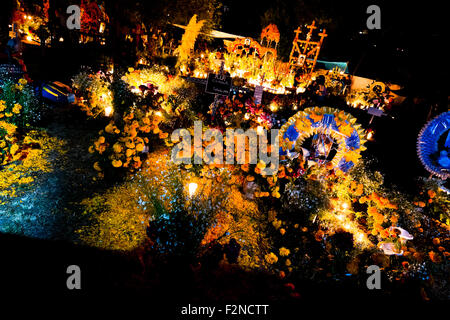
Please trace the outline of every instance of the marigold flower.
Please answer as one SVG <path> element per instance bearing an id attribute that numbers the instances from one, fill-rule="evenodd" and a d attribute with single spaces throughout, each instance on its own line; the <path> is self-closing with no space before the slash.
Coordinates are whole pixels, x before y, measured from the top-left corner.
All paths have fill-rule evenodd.
<path id="1" fill-rule="evenodd" d="M 316 241 L 321 241 L 324 235 L 324 231 L 320 230 L 319 230 L 315 233 L 315 237 Z"/>
<path id="2" fill-rule="evenodd" d="M 18 151 L 19 147 L 17 144 L 14 144 L 11 146 L 10 153 L 13 155 Z"/>
<path id="3" fill-rule="evenodd" d="M 270 253 L 265 255 L 265 260 L 268 262 L 266 263 L 272 264 L 276 263 L 278 261 L 278 257 L 273 253 L 272 252 Z"/>
<path id="4" fill-rule="evenodd" d="M 139 144 L 137 145 L 136 146 L 136 151 L 141 152 L 144 150 L 144 145 L 143 144 Z"/>
<path id="5" fill-rule="evenodd" d="M 389 236 L 390 235 L 388 230 L 386 229 L 385 229 L 381 231 L 380 234 L 382 238 L 388 238 Z"/>
<path id="6" fill-rule="evenodd" d="M 12 110 L 12 112 L 16 114 L 20 113 L 20 112 L 22 108 L 22 106 L 21 105 L 16 103 L 15 105 L 14 103 L 14 106 Z"/>
<path id="7" fill-rule="evenodd" d="M 429 254 L 430 260 L 435 263 L 438 263 L 442 261 L 442 260 L 438 253 L 434 252 L 435 251 L 430 251 Z"/>
<path id="8" fill-rule="evenodd" d="M 126 147 L 130 149 L 134 149 L 135 148 L 135 144 L 130 140 L 128 140 L 125 145 L 126 145 Z"/>
<path id="9" fill-rule="evenodd" d="M 127 158 L 131 157 L 134 153 L 134 150 L 132 149 L 127 149 L 126 152 L 126 156 Z"/>
<path id="10" fill-rule="evenodd" d="M 398 221 L 398 216 L 394 215 L 390 217 L 390 219 L 393 224 L 396 224 Z"/>
<path id="11" fill-rule="evenodd" d="M 114 133 L 114 127 L 113 122 L 110 122 L 105 128 L 105 132 L 112 134 Z"/>
<path id="12" fill-rule="evenodd" d="M 284 247 L 281 247 L 279 250 L 279 255 L 282 256 L 288 256 L 290 254 L 290 250 Z"/>
<path id="13" fill-rule="evenodd" d="M 122 165 L 122 161 L 120 160 L 113 160 L 112 163 L 113 166 L 116 167 L 121 167 Z"/>
<path id="14" fill-rule="evenodd" d="M 93 166 L 96 171 L 102 171 L 102 170 L 98 162 L 95 162 Z"/>
<path id="15" fill-rule="evenodd" d="M 257 168 L 262 169 L 263 169 L 267 166 L 266 165 L 262 160 L 260 160 L 257 165 Z"/>
<path id="16" fill-rule="evenodd" d="M 277 229 L 281 227 L 281 222 L 282 224 L 281 220 L 277 220 L 275 219 L 272 223 L 273 226 Z"/>
<path id="17" fill-rule="evenodd" d="M 162 139 L 166 139 L 168 137 L 168 133 L 166 132 L 160 132 L 159 134 L 159 138 Z"/>
<path id="18" fill-rule="evenodd" d="M 428 190 L 428 192 L 427 192 L 430 198 L 434 198 L 436 196 L 436 192 L 432 190 Z"/>
<path id="19" fill-rule="evenodd" d="M 275 198 L 280 198 L 281 196 L 281 194 L 279 192 L 279 187 L 276 187 L 272 192 L 272 196 Z"/>
<path id="20" fill-rule="evenodd" d="M 116 153 L 121 153 L 123 149 L 122 145 L 118 144 L 120 143 L 115 143 L 113 146 L 113 151 Z"/>

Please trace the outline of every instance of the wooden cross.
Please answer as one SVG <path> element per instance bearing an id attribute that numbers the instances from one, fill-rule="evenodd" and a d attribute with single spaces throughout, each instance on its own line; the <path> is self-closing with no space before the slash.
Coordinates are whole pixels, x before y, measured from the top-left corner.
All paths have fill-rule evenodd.
<path id="1" fill-rule="evenodd" d="M 298 35 L 302 32 L 299 26 L 294 32 L 296 34 L 295 39 L 298 39 Z"/>
<path id="2" fill-rule="evenodd" d="M 324 29 L 323 32 L 322 32 L 318 34 L 321 38 L 320 43 L 322 43 L 323 39 L 328 36 L 326 33 L 326 29 Z"/>
<path id="3" fill-rule="evenodd" d="M 313 30 L 313 29 L 317 29 L 317 27 L 315 25 L 315 21 L 312 21 L 314 22 L 310 25 L 306 27 L 309 29 L 310 29 L 309 34 L 311 34 L 312 36 Z"/>

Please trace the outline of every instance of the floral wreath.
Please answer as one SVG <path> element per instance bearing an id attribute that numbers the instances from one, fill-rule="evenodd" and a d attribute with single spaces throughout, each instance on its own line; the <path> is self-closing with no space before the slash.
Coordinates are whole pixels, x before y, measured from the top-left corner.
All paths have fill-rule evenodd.
<path id="1" fill-rule="evenodd" d="M 450 124 L 450 110 L 436 117 L 427 123 L 421 131 L 418 138 L 417 145 L 417 149 L 418 155 L 423 165 L 428 171 L 444 180 L 450 177 L 450 168 L 449 151 L 445 151 L 445 147 L 450 148 L 450 133 L 448 133 L 447 140 L 445 143 L 444 149 L 439 150 L 438 142 L 443 135 L 449 130 Z"/>
<path id="2" fill-rule="evenodd" d="M 361 125 L 356 123 L 357 119 L 341 110 L 326 107 L 317 107 L 313 108 L 308 108 L 295 114 L 281 128 L 279 133 L 280 141 L 280 155 L 287 155 L 289 151 L 293 151 L 295 147 L 303 144 L 306 139 L 319 133 L 325 134 L 332 138 L 338 145 L 335 156 L 330 162 L 331 166 L 345 173 L 349 171 L 358 161 L 361 156 L 360 152 L 366 150 L 366 146 L 362 145 L 366 142 L 364 131 L 361 127 Z"/>

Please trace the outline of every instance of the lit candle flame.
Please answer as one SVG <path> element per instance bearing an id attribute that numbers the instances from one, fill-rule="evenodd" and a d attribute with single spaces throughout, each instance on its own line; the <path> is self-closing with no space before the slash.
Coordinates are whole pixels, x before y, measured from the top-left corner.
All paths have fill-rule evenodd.
<path id="1" fill-rule="evenodd" d="M 105 116 L 109 117 L 112 113 L 113 110 L 111 106 L 107 106 L 109 107 L 105 107 Z"/>
<path id="2" fill-rule="evenodd" d="M 198 187 L 198 184 L 193 182 L 191 182 L 190 184 L 189 182 L 188 188 L 189 192 L 189 196 L 191 197 L 195 194 Z"/>

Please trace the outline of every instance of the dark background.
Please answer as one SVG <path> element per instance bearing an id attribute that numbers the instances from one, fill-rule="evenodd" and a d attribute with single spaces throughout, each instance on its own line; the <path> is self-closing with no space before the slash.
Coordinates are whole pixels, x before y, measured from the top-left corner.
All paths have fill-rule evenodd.
<path id="1" fill-rule="evenodd" d="M 327 35 L 319 59 L 333 61 L 349 61 L 350 73 L 369 78 L 396 82 L 405 86 L 407 100 L 396 112 L 396 120 L 387 118 L 375 119 L 373 125 L 376 131 L 376 141 L 368 143 L 368 153 L 378 161 L 377 165 L 385 174 L 388 184 L 398 185 L 402 189 L 415 191 L 414 179 L 418 176 L 427 176 L 416 155 L 415 145 L 418 132 L 426 122 L 428 115 L 434 116 L 448 108 L 448 72 L 447 51 L 448 33 L 447 20 L 448 12 L 443 1 L 428 1 L 418 4 L 408 1 L 388 1 L 274 0 L 254 0 L 192 1 L 174 0 L 141 1 L 107 0 L 106 7 L 113 24 L 129 25 L 138 18 L 151 23 L 166 25 L 167 21 L 187 24 L 197 5 L 204 8 L 204 3 L 214 2 L 220 6 L 216 28 L 229 33 L 258 38 L 262 28 L 271 23 L 277 24 L 281 33 L 280 50 L 281 57 L 287 58 L 296 28 L 315 19 L 317 24 L 327 29 Z M 90 270 L 85 279 L 86 290 L 94 295 L 102 294 L 111 289 L 123 289 L 122 283 L 132 283 L 132 279 L 121 279 L 116 277 L 127 277 L 135 266 L 126 258 L 92 249 L 75 247 L 68 244 L 29 239 L 0 234 L 1 263 L 0 270 L 0 287 L 20 295 L 29 291 L 36 299 L 42 291 L 72 295 L 65 290 L 66 267 L 74 261 L 82 261 L 81 267 Z M 30 72 L 41 78 L 69 81 L 81 64 L 89 65 L 98 59 L 99 54 L 111 54 L 120 49 L 113 43 L 106 48 L 54 48 L 45 51 L 35 47 L 25 52 L 25 60 Z M 146 294 L 152 292 L 152 298 L 161 300 L 170 298 L 188 299 L 190 295 L 189 279 L 185 279 L 175 263 L 162 272 L 157 285 L 151 278 L 147 284 L 157 289 L 147 288 Z M 362 301 L 375 298 L 365 291 L 365 295 L 351 287 L 331 288 L 320 288 L 313 284 L 303 290 L 313 299 L 331 300 L 340 298 L 349 302 Z M 260 292 L 244 292 L 243 296 L 253 294 L 283 296 L 283 291 L 269 275 L 249 275 L 247 285 L 258 289 L 258 283 L 264 285 Z M 0 41 L 4 46 L 13 0 L 2 0 L 0 14 Z M 381 9 L 381 30 L 366 30 L 367 6 L 377 4 Z M 408 288 L 401 288 L 395 298 L 408 298 Z M 70 1 L 56 0 L 51 4 L 64 8 Z M 222 279 L 223 283 L 216 284 L 215 289 L 220 290 L 227 281 Z M 364 127 L 368 121 L 365 114 L 360 118 Z M 198 297 L 207 297 L 207 292 L 202 292 Z M 94 289 L 86 283 L 97 283 Z M 242 286 L 238 281 L 229 285 Z M 432 105 L 437 107 L 430 112 Z M 180 292 L 181 286 L 186 291 Z M 207 14 L 207 9 L 201 14 Z"/>

